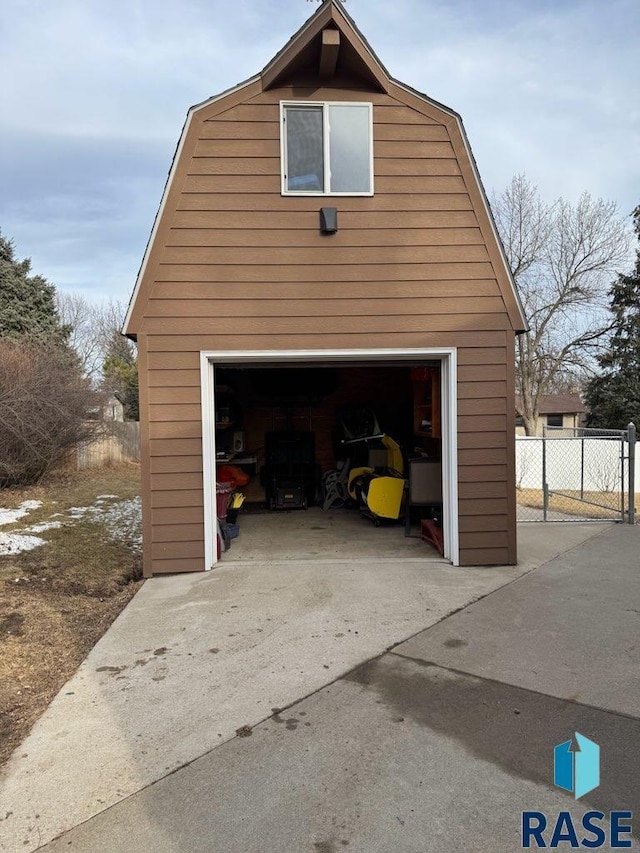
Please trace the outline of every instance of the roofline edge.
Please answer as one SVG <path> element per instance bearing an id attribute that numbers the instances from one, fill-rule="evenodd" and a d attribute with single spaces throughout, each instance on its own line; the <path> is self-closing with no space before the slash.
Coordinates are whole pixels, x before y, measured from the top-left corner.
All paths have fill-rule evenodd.
<path id="1" fill-rule="evenodd" d="M 260 80 L 260 73 L 250 78 L 236 85 L 189 108 L 173 158 L 154 221 L 145 249 L 134 287 L 122 326 L 121 333 L 128 337 L 138 334 L 128 330 L 151 252 L 167 199 L 171 189 L 176 170 L 193 117 L 200 110 Z"/>

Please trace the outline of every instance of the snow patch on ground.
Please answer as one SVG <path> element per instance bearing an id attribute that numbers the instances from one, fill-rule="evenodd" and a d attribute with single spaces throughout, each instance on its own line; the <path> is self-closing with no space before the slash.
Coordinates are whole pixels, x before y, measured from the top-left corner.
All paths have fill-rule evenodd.
<path id="1" fill-rule="evenodd" d="M 87 507 L 75 507 L 68 512 L 73 513 L 75 518 L 82 517 L 86 520 L 104 524 L 111 538 L 119 542 L 124 542 L 136 550 L 142 551 L 141 512 L 141 499 L 137 497 L 129 500 L 115 500 L 108 505 L 101 504 Z"/>
<path id="2" fill-rule="evenodd" d="M 0 532 L 0 555 L 14 555 L 22 552 L 29 551 L 46 543 L 44 539 L 33 536 L 12 533 L 10 534 Z"/>
<path id="3" fill-rule="evenodd" d="M 38 534 L 46 531 L 51 529 L 55 529 L 59 528 L 63 526 L 62 522 L 56 521 L 47 521 L 32 525 L 25 529 L 24 533 L 33 534 Z"/>
<path id="4" fill-rule="evenodd" d="M 129 500 L 120 500 L 116 495 L 100 495 L 94 505 L 82 507 L 71 507 L 66 514 L 68 524 L 81 519 L 104 525 L 111 539 L 126 544 L 136 551 L 142 551 L 141 512 L 141 499 L 137 497 Z M 49 520 L 32 525 L 16 532 L 0 533 L 0 555 L 13 555 L 30 550 L 47 543 L 44 539 L 31 535 L 62 527 L 65 522 Z M 42 505 L 41 501 L 24 501 L 17 509 L 0 509 L 0 524 L 14 523 Z M 55 513 L 51 518 L 65 517 L 60 513 Z"/>
<path id="5" fill-rule="evenodd" d="M 10 524 L 15 522 L 29 514 L 29 512 L 42 506 L 42 501 L 34 500 L 28 500 L 21 503 L 18 507 L 13 509 L 3 508 L 0 507 L 0 525 Z"/>
<path id="6" fill-rule="evenodd" d="M 80 518 L 84 516 L 88 511 L 91 507 L 70 507 L 67 512 L 73 518 Z"/>

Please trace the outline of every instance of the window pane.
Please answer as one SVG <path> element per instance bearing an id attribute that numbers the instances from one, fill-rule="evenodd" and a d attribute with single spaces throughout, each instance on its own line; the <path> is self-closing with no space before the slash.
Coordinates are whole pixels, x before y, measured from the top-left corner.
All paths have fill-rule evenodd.
<path id="1" fill-rule="evenodd" d="M 324 191 L 323 137 L 322 132 L 323 116 L 322 107 L 288 107 L 286 111 L 287 170 L 286 187 L 288 191 Z"/>
<path id="2" fill-rule="evenodd" d="M 371 192 L 370 159 L 370 120 L 368 107 L 360 105 L 334 105 L 329 107 L 330 139 L 330 192 Z"/>

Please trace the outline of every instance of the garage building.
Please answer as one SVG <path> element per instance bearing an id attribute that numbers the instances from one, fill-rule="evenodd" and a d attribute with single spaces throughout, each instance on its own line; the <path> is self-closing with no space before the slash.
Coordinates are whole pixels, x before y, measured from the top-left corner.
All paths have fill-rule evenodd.
<path id="1" fill-rule="evenodd" d="M 460 566 L 516 563 L 515 476 L 515 336 L 527 326 L 459 115 L 390 77 L 340 2 L 327 0 L 259 75 L 189 110 L 126 318 L 124 332 L 137 341 L 139 357 L 145 575 L 208 570 L 217 562 L 216 486 L 222 462 L 238 460 L 252 478 L 253 495 L 268 499 L 268 452 L 274 433 L 310 433 L 319 478 L 352 456 L 344 425 L 360 411 L 401 445 L 406 460 L 419 456 L 439 463 L 444 557 Z M 285 517 L 292 526 L 301 514 L 290 510 Z M 373 455 L 382 449 L 374 442 L 364 448 Z"/>

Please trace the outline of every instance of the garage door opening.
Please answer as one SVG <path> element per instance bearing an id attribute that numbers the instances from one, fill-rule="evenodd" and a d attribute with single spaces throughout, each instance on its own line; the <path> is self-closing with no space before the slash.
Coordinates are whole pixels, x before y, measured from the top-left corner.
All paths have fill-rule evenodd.
<path id="1" fill-rule="evenodd" d="M 444 557 L 457 564 L 457 536 L 455 506 L 455 418 L 455 353 L 448 352 L 367 353 L 246 353 L 202 353 L 202 395 L 206 566 L 211 568 L 218 558 L 216 515 L 227 510 L 237 536 L 223 560 L 392 558 L 442 559 L 420 538 L 422 518 L 433 520 L 432 528 L 444 541 Z M 228 507 L 220 489 L 231 490 L 224 482 L 241 480 L 236 489 L 245 499 L 240 509 L 237 496 Z"/>

